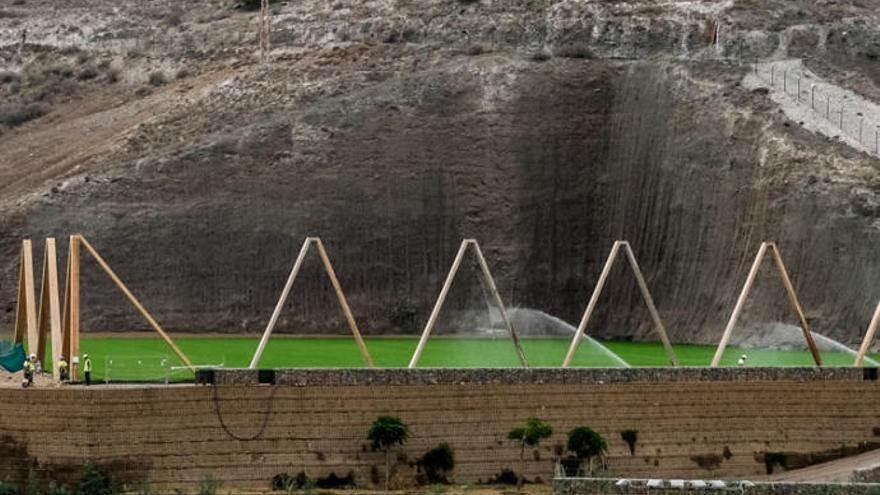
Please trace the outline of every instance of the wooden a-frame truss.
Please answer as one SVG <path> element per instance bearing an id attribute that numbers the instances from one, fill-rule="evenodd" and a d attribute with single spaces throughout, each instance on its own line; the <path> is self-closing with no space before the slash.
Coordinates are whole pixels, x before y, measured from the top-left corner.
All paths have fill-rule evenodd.
<path id="1" fill-rule="evenodd" d="M 617 240 L 612 247 L 585 311 L 562 364 L 563 368 L 569 367 L 578 347 L 585 333 L 586 328 L 598 302 L 614 263 L 621 248 L 625 252 L 628 263 L 636 280 L 655 327 L 656 332 L 663 344 L 668 357 L 672 366 L 678 366 L 678 360 L 667 334 L 645 280 L 629 242 Z"/>
<path id="2" fill-rule="evenodd" d="M 283 289 L 280 297 L 272 314 L 250 364 L 249 368 L 253 369 L 257 367 L 267 344 L 277 323 L 279 317 L 288 298 L 291 289 L 298 275 L 306 256 L 312 245 L 316 246 L 324 268 L 331 282 L 342 310 L 367 367 L 373 367 L 373 362 L 351 310 L 348 304 L 340 283 L 321 239 L 317 237 L 307 237 L 304 242 Z"/>
<path id="3" fill-rule="evenodd" d="M 478 261 L 485 285 L 499 310 L 504 324 L 512 339 L 522 367 L 529 367 L 518 337 L 510 321 L 494 280 L 484 256 L 478 243 L 475 239 L 463 239 L 454 261 L 424 329 L 419 342 L 409 364 L 408 368 L 415 368 L 418 362 L 437 319 L 468 248 L 472 247 Z"/>
<path id="4" fill-rule="evenodd" d="M 745 283 L 739 296 L 711 363 L 711 368 L 719 365 L 732 333 L 734 327 L 738 319 L 757 276 L 758 271 L 765 257 L 767 250 L 771 251 L 774 261 L 790 302 L 798 317 L 808 347 L 817 366 L 822 366 L 821 356 L 810 331 L 808 323 L 803 310 L 784 264 L 780 251 L 774 242 L 763 242 L 760 246 Z"/>
<path id="5" fill-rule="evenodd" d="M 79 356 L 80 344 L 80 274 L 81 246 L 85 249 L 99 265 L 121 292 L 189 369 L 194 370 L 195 368 L 190 360 L 127 287 L 93 246 L 81 235 L 71 235 L 70 239 L 67 269 L 67 279 L 63 312 L 63 350 L 62 354 L 70 360 L 70 377 L 77 377 L 78 364 L 74 358 Z"/>
<path id="6" fill-rule="evenodd" d="M 22 343 L 27 335 L 27 353 L 35 355 L 40 362 L 46 363 L 47 332 L 51 334 L 53 354 L 62 348 L 57 269 L 56 247 L 55 239 L 47 238 L 45 246 L 39 313 L 36 308 L 32 241 L 24 240 L 22 246 L 15 342 Z M 51 356 L 53 376 L 56 380 L 60 377 L 57 365 L 57 356 Z"/>

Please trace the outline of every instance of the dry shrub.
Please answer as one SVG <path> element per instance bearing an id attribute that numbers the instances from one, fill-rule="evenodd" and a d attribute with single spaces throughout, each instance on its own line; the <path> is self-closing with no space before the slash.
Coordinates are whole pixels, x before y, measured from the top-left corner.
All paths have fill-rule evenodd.
<path id="1" fill-rule="evenodd" d="M 117 67 L 113 67 L 111 66 L 106 72 L 107 83 L 113 84 L 117 83 L 120 79 L 122 71 Z"/>
<path id="2" fill-rule="evenodd" d="M 73 69 L 66 64 L 60 63 L 56 63 L 45 68 L 42 72 L 46 75 L 50 75 L 64 77 L 71 77 L 73 74 Z"/>
<path id="3" fill-rule="evenodd" d="M 148 81 L 150 85 L 158 87 L 163 85 L 167 83 L 167 79 L 163 71 L 155 71 L 150 73 L 148 77 Z"/>
<path id="4" fill-rule="evenodd" d="M 570 43 L 558 47 L 554 49 L 554 55 L 563 58 L 586 59 L 592 59 L 594 56 L 589 46 L 584 43 Z"/>
<path id="5" fill-rule="evenodd" d="M 0 71 L 0 84 L 8 84 L 20 81 L 20 76 L 18 73 L 11 71 Z"/>
<path id="6" fill-rule="evenodd" d="M 98 77 L 99 73 L 96 68 L 91 66 L 87 66 L 80 71 L 77 75 L 77 79 L 81 81 L 85 81 L 94 79 Z"/>
<path id="7" fill-rule="evenodd" d="M 10 127 L 15 127 L 23 124 L 31 120 L 39 118 L 48 113 L 48 107 L 37 102 L 32 104 L 23 105 L 13 104 L 0 106 L 0 124 Z"/>
<path id="8" fill-rule="evenodd" d="M 68 100 L 75 96 L 79 90 L 79 86 L 75 80 L 69 79 L 64 79 L 53 81 L 42 86 L 40 90 L 33 93 L 38 101 L 47 101 Z"/>

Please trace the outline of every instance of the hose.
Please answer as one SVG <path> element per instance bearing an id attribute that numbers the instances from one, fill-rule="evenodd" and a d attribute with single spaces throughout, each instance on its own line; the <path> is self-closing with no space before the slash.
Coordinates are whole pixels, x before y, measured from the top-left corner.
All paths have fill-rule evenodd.
<path id="1" fill-rule="evenodd" d="M 215 410 L 217 417 L 221 426 L 228 436 L 239 441 L 252 441 L 261 437 L 267 428 L 269 418 L 273 410 L 275 394 L 278 388 L 277 386 L 272 386 L 271 391 L 266 400 L 268 400 L 268 405 L 265 412 L 262 423 L 257 433 L 249 437 L 240 436 L 232 432 L 224 420 L 219 406 L 218 387 L 214 385 L 213 399 Z"/>

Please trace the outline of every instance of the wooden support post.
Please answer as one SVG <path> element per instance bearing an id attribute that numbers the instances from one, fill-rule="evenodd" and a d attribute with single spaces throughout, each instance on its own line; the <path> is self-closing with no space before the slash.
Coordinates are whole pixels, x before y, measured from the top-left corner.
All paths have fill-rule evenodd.
<path id="1" fill-rule="evenodd" d="M 498 307 L 504 324 L 513 342 L 522 367 L 527 368 L 528 363 L 520 341 L 506 311 L 505 306 L 501 298 L 495 282 L 479 244 L 475 240 L 471 240 L 486 284 L 491 296 Z"/>
<path id="2" fill-rule="evenodd" d="M 743 308 L 748 295 L 750 292 L 767 249 L 767 243 L 762 243 L 755 258 L 751 267 L 745 283 L 738 298 L 733 311 L 729 319 L 722 336 L 711 363 L 711 367 L 717 367 L 720 363 L 722 357 L 726 348 L 736 322 Z"/>
<path id="3" fill-rule="evenodd" d="M 39 333 L 38 357 L 43 363 L 47 363 L 46 354 L 47 332 L 51 338 L 52 354 L 48 360 L 52 365 L 53 378 L 58 381 L 60 376 L 57 364 L 58 358 L 62 353 L 63 346 L 62 342 L 57 261 L 56 242 L 54 238 L 47 238 L 45 246 L 39 317 L 38 321 Z"/>
<path id="4" fill-rule="evenodd" d="M 69 241 L 66 288 L 63 315 L 63 354 L 69 361 L 69 377 L 74 382 L 78 377 L 80 342 L 80 264 L 81 258 L 80 239 L 79 235 L 71 235 Z"/>
<path id="5" fill-rule="evenodd" d="M 335 272 L 326 251 L 323 243 L 319 237 L 313 239 L 318 248 L 318 252 L 333 287 L 342 310 L 367 367 L 373 368 L 373 362 L 355 320 Z"/>
<path id="6" fill-rule="evenodd" d="M 23 345 L 28 334 L 27 323 L 27 307 L 26 277 L 25 242 L 23 240 L 20 256 L 20 264 L 18 288 L 16 308 L 16 315 L 14 339 L 14 343 Z"/>
<path id="7" fill-rule="evenodd" d="M 131 292 L 106 262 L 88 241 L 83 236 L 78 236 L 78 239 L 95 260 L 122 292 L 139 313 L 142 315 L 153 328 L 165 341 L 186 366 L 194 371 L 194 366 L 190 360 L 159 325 L 153 317 Z"/>
<path id="8" fill-rule="evenodd" d="M 859 367 L 862 365 L 864 359 L 869 351 L 871 343 L 873 342 L 878 326 L 880 326 L 880 302 L 878 302 L 862 343 L 855 359 L 854 366 Z"/>
<path id="9" fill-rule="evenodd" d="M 293 284 L 300 270 L 311 243 L 310 238 L 307 238 L 304 242 L 283 289 L 280 297 L 272 314 L 256 351 L 249 366 L 250 370 L 256 368 L 262 355 L 288 297 Z"/>
<path id="10" fill-rule="evenodd" d="M 436 302 L 433 308 L 408 367 L 412 369 L 416 367 L 429 337 L 436 323 L 449 291 L 469 246 L 473 246 L 486 286 L 494 302 L 498 307 L 505 325 L 514 343 L 518 357 L 523 367 L 528 367 L 528 363 L 515 330 L 509 318 L 493 277 L 478 242 L 474 239 L 464 239 L 461 244 Z"/>
<path id="11" fill-rule="evenodd" d="M 655 330 L 664 346 L 666 352 L 672 366 L 674 367 L 678 366 L 678 360 L 661 319 L 655 305 L 652 297 L 629 242 L 624 241 L 625 252 L 629 261 L 632 271 L 637 281 L 639 288 L 655 326 Z"/>
<path id="12" fill-rule="evenodd" d="M 613 246 L 606 261 L 590 299 L 562 364 L 563 369 L 569 367 L 579 344 L 585 332 L 586 327 L 593 313 L 606 282 L 621 245 L 622 241 L 616 241 Z"/>
<path id="13" fill-rule="evenodd" d="M 257 367 L 273 331 L 282 310 L 289 296 L 290 291 L 297 277 L 306 256 L 312 244 L 316 245 L 323 266 L 330 280 L 342 310 L 367 367 L 373 367 L 373 361 L 364 341 L 353 314 L 348 304 L 340 283 L 321 239 L 317 237 L 307 237 L 304 242 L 287 280 L 271 317 L 263 334 L 250 364 L 248 368 L 253 369 Z"/>
<path id="14" fill-rule="evenodd" d="M 711 368 L 719 365 L 725 351 L 734 327 L 739 317 L 756 278 L 758 271 L 768 249 L 772 251 L 775 262 L 789 299 L 799 318 L 807 344 L 817 366 L 822 366 L 821 359 L 818 349 L 810 332 L 807 321 L 783 263 L 781 255 L 774 242 L 763 242 L 760 247 L 750 270 L 746 281 L 737 300 L 736 304 L 728 322 L 711 363 Z"/>
<path id="15" fill-rule="evenodd" d="M 775 243 L 770 243 L 774 259 L 791 304 L 799 319 L 804 336 L 815 363 L 818 366 L 822 366 L 822 362 L 820 354 L 809 327 L 806 317 L 784 264 L 779 248 Z"/>
<path id="16" fill-rule="evenodd" d="M 443 305 L 466 252 L 468 245 L 467 240 L 463 240 L 461 244 L 436 302 L 434 306 L 412 357 L 408 367 L 415 368 L 424 349 L 425 345 L 436 322 L 439 316 L 440 311 Z"/>
<path id="17" fill-rule="evenodd" d="M 16 343 L 22 343 L 27 338 L 27 354 L 36 354 L 38 350 L 38 334 L 34 282 L 34 271 L 32 241 L 23 239 L 22 244 L 19 287 L 16 318 L 15 335 L 14 339 Z"/>

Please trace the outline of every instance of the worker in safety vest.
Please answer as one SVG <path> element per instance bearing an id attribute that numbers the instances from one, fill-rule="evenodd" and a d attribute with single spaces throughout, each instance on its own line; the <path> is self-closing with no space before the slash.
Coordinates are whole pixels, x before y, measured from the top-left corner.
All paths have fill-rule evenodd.
<path id="1" fill-rule="evenodd" d="M 88 386 L 91 382 L 92 362 L 88 354 L 84 354 L 83 357 L 84 361 L 83 362 L 83 371 L 85 383 Z"/>
<path id="2" fill-rule="evenodd" d="M 31 355 L 27 357 L 23 364 L 23 374 L 22 387 L 26 388 L 32 385 L 35 371 L 35 366 L 34 362 L 36 359 L 35 355 L 31 354 Z"/>
<path id="3" fill-rule="evenodd" d="M 64 357 L 65 356 L 60 356 L 58 362 L 58 369 L 61 382 L 69 380 L 69 366 L 67 362 Z"/>

